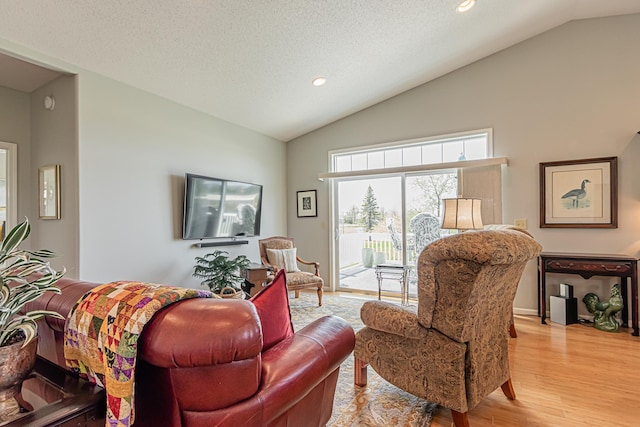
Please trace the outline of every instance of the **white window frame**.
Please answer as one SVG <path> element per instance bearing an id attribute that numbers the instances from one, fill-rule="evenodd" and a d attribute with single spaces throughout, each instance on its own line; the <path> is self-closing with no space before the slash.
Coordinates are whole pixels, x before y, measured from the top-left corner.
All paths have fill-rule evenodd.
<path id="1" fill-rule="evenodd" d="M 336 291 L 339 281 L 339 269 L 336 260 L 337 241 L 339 237 L 338 222 L 338 213 L 336 209 L 338 202 L 337 182 L 346 179 L 356 179 L 370 177 L 380 177 L 386 175 L 401 176 L 402 187 L 401 200 L 403 211 L 401 215 L 405 216 L 405 177 L 409 174 L 433 170 L 442 171 L 500 164 L 508 164 L 507 157 L 493 158 L 493 128 L 481 129 L 456 133 L 369 145 L 328 151 L 328 158 L 329 172 L 319 174 L 319 180 L 329 179 L 333 182 L 329 185 L 330 221 L 330 227 L 333 237 L 329 241 L 330 259 L 331 290 Z M 409 166 L 375 169 L 370 169 L 341 172 L 335 172 L 335 156 L 343 154 L 356 154 L 391 148 L 398 148 L 431 142 L 444 142 L 448 140 L 487 134 L 486 158 L 477 160 L 466 160 L 454 162 L 425 164 Z M 406 225 L 403 220 L 402 234 L 406 235 Z"/>
<path id="2" fill-rule="evenodd" d="M 17 152 L 18 148 L 17 144 L 8 142 L 0 141 L 0 149 L 6 150 L 6 179 L 7 203 L 5 233 L 17 224 L 17 183 L 18 179 L 17 174 Z"/>

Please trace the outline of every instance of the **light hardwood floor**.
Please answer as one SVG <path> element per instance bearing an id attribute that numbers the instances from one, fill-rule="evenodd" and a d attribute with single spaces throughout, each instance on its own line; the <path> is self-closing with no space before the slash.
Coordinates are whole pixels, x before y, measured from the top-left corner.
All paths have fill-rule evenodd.
<path id="1" fill-rule="evenodd" d="M 471 427 L 493 426 L 524 427 L 622 426 L 635 427 L 640 426 L 640 337 L 632 337 L 629 329 L 623 329 L 618 333 L 602 332 L 592 327 L 579 324 L 565 326 L 552 323 L 541 325 L 539 317 L 515 316 L 515 323 L 519 338 L 510 339 L 510 351 L 511 373 L 517 400 L 509 401 L 499 389 L 486 398 L 468 414 Z M 450 427 L 452 423 L 450 411 L 439 407 L 430 427 Z"/>

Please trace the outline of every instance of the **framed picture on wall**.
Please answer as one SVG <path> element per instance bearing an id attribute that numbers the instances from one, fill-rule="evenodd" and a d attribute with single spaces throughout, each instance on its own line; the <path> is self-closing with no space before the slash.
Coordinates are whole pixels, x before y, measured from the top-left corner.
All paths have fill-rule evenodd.
<path id="1" fill-rule="evenodd" d="M 39 219 L 60 219 L 60 165 L 51 165 L 39 168 Z"/>
<path id="2" fill-rule="evenodd" d="M 309 190 L 305 191 L 297 191 L 297 217 L 317 217 L 317 207 L 316 190 Z"/>
<path id="3" fill-rule="evenodd" d="M 600 158 L 540 163 L 540 228 L 617 228 L 617 157 Z"/>

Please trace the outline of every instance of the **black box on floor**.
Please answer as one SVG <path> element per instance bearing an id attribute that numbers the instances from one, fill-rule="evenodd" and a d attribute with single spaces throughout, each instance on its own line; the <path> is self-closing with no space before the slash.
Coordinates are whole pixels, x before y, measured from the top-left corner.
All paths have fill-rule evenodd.
<path id="1" fill-rule="evenodd" d="M 577 298 L 567 298 L 560 296 L 550 296 L 550 318 L 552 322 L 566 325 L 576 323 L 578 322 L 577 307 Z"/>

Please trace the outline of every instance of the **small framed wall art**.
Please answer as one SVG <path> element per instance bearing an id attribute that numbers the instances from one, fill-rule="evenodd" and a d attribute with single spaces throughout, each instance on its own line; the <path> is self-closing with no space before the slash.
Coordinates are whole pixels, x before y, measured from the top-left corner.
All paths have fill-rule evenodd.
<path id="1" fill-rule="evenodd" d="M 60 165 L 51 165 L 39 168 L 39 219 L 60 219 Z"/>
<path id="2" fill-rule="evenodd" d="M 540 163 L 540 228 L 617 228 L 617 157 L 606 157 L 580 160 Z"/>
<path id="3" fill-rule="evenodd" d="M 297 191 L 297 217 L 317 217 L 317 207 L 316 190 L 308 190 L 304 191 Z"/>

